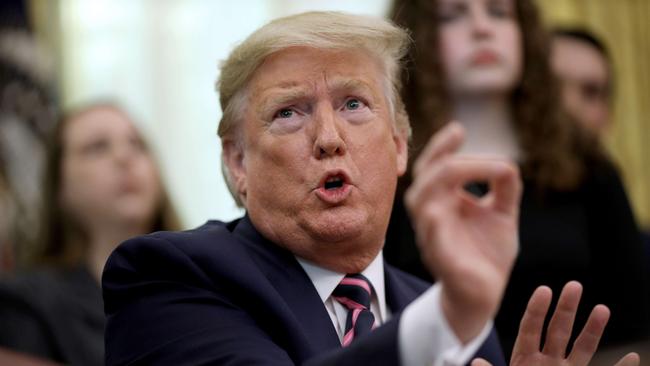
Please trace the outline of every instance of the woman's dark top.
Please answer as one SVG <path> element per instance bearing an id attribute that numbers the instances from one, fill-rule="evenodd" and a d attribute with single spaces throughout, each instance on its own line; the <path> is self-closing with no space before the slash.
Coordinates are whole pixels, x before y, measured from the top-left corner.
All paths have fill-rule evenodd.
<path id="1" fill-rule="evenodd" d="M 574 338 L 584 324 L 592 308 L 598 304 L 606 304 L 611 310 L 611 317 L 601 343 L 601 348 L 623 342 L 636 341 L 646 336 L 647 320 L 650 313 L 644 275 L 644 256 L 640 235 L 617 171 L 610 163 L 603 162 L 593 166 L 589 174 L 577 189 L 569 191 L 538 190 L 531 181 L 525 180 L 520 215 L 520 250 L 495 323 L 504 351 L 510 354 L 525 307 L 535 288 L 540 285 L 547 285 L 553 290 L 555 301 L 565 283 L 571 280 L 578 280 L 584 285 L 584 291 L 574 330 Z M 428 280 L 432 279 L 420 261 L 412 229 L 402 200 L 398 194 L 389 226 L 383 256 L 390 263 L 406 271 Z"/>
<path id="2" fill-rule="evenodd" d="M 0 281 L 0 346 L 70 365 L 102 365 L 104 361 L 104 333 L 105 321 L 101 289 L 98 283 L 84 267 L 66 270 L 44 270 L 22 274 Z"/>

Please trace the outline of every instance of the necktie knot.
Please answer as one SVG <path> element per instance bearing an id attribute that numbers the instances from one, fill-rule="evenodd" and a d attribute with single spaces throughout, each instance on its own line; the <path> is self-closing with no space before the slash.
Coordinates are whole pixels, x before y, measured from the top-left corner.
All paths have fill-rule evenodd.
<path id="1" fill-rule="evenodd" d="M 359 308 L 365 309 L 369 309 L 372 293 L 372 288 L 367 278 L 360 274 L 352 274 L 350 275 L 346 275 L 335 289 L 333 295 L 335 299 L 351 310 Z"/>
<path id="2" fill-rule="evenodd" d="M 340 303 L 348 309 L 348 313 L 345 332 L 342 343 L 345 346 L 349 345 L 353 340 L 364 334 L 369 332 L 374 327 L 374 316 L 370 310 L 370 306 L 373 290 L 369 280 L 364 276 L 360 274 L 351 274 L 345 276 L 338 286 L 335 289 L 332 295 L 336 301 Z"/>

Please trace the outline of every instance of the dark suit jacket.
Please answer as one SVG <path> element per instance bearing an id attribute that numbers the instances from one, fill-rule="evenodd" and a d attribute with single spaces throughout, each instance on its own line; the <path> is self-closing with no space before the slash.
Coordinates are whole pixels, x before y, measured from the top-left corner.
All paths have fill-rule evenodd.
<path id="1" fill-rule="evenodd" d="M 107 317 L 106 340 L 106 365 L 141 364 L 197 365 L 202 364 L 235 365 L 268 364 L 273 365 L 312 364 L 361 365 L 399 365 L 397 336 L 399 316 L 403 308 L 428 288 L 428 284 L 389 266 L 385 267 L 386 301 L 394 315 L 391 320 L 367 336 L 348 347 L 342 348 L 330 318 L 312 283 L 292 254 L 262 237 L 246 217 L 228 224 L 212 221 L 197 229 L 185 232 L 161 232 L 129 240 L 116 249 L 107 262 L 103 277 L 105 308 Z M 505 364 L 496 338 L 493 333 L 483 347 L 482 354 L 497 364 Z"/>

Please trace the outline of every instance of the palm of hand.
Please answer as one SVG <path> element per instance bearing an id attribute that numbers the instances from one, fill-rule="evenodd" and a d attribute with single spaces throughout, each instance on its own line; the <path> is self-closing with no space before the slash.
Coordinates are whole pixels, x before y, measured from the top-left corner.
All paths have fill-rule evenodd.
<path id="1" fill-rule="evenodd" d="M 557 357 L 545 354 L 539 351 L 532 354 L 520 355 L 517 358 L 513 357 L 509 366 L 570 366 L 576 365 L 573 362 L 566 358 L 562 357 Z"/>
<path id="2" fill-rule="evenodd" d="M 551 289 L 544 287 L 539 287 L 532 295 L 522 319 L 518 336 L 516 340 L 510 365 L 515 366 L 587 366 L 596 352 L 598 344 L 610 315 L 607 307 L 599 305 L 594 308 L 587 322 L 575 342 L 569 355 L 565 355 L 582 291 L 581 285 L 576 282 L 569 282 L 562 291 L 555 311 L 548 326 L 545 347 L 540 351 L 541 336 L 545 318 L 550 306 L 552 295 Z M 639 356 L 635 353 L 629 353 L 616 363 L 615 366 L 638 366 L 640 362 Z M 478 359 L 472 362 L 472 366 L 489 366 L 488 361 Z"/>
<path id="3" fill-rule="evenodd" d="M 500 211 L 495 205 L 495 194 L 491 192 L 481 199 L 473 197 L 461 188 L 439 197 L 433 198 L 425 209 L 430 220 L 437 222 L 425 233 L 417 233 L 423 236 L 418 238 L 422 255 L 438 278 L 444 279 L 445 283 L 456 292 L 471 294 L 494 294 L 500 296 L 503 286 L 507 280 L 511 266 L 517 251 L 517 223 L 516 210 L 508 212 Z"/>

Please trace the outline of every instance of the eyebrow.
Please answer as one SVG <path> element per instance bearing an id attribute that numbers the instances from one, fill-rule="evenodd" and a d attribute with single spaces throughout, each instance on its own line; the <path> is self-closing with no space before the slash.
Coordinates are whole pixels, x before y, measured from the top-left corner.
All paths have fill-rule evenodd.
<path id="1" fill-rule="evenodd" d="M 293 83 L 291 85 L 283 86 L 284 85 L 275 86 L 264 91 L 264 93 L 268 95 L 262 96 L 257 111 L 266 114 L 270 110 L 282 105 L 288 104 L 300 100 L 307 98 L 310 92 L 309 92 L 308 88 L 303 87 Z"/>
<path id="2" fill-rule="evenodd" d="M 285 82 L 265 89 L 262 93 L 268 95 L 262 96 L 259 104 L 258 111 L 265 114 L 278 106 L 294 103 L 297 101 L 308 99 L 313 92 L 311 87 L 295 82 Z M 376 91 L 368 82 L 358 79 L 339 77 L 327 82 L 328 93 L 333 94 L 343 91 L 353 93 L 357 93 L 370 94 L 371 98 L 378 98 L 382 91 Z"/>

